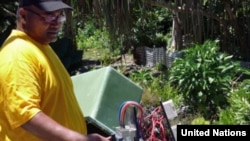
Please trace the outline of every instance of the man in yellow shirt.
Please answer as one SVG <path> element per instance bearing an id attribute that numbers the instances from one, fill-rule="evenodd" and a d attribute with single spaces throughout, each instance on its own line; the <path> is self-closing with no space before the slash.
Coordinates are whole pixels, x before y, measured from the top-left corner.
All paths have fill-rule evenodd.
<path id="1" fill-rule="evenodd" d="M 62 23 L 65 19 L 63 12 L 64 9 L 73 9 L 60 0 L 19 0 L 19 7 L 17 13 L 17 29 L 13 30 L 10 35 L 3 44 L 0 51 L 0 141 L 37 141 L 41 140 L 62 141 L 108 141 L 111 137 L 104 137 L 98 134 L 87 134 L 86 124 L 75 96 L 71 79 L 67 71 L 49 45 L 49 43 L 56 41 L 58 33 Z"/>

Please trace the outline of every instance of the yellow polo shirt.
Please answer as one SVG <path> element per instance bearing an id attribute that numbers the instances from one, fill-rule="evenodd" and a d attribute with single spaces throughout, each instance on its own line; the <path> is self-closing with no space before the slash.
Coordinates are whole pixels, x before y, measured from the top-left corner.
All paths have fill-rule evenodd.
<path id="1" fill-rule="evenodd" d="M 42 111 L 56 121 L 64 126 L 84 134 L 87 134 L 86 124 L 83 116 L 74 94 L 72 81 L 67 71 L 53 50 L 49 45 L 44 45 L 37 42 L 23 32 L 14 29 L 1 48 L 0 53 L 0 141 L 35 141 L 40 140 L 20 127 L 40 111 Z"/>

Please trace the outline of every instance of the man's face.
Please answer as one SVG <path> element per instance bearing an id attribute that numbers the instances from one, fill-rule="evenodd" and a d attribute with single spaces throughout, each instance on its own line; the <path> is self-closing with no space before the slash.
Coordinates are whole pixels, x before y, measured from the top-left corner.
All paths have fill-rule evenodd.
<path id="1" fill-rule="evenodd" d="M 63 10 L 59 10 L 51 12 L 46 12 L 39 9 L 33 6 L 31 6 L 29 7 L 23 8 L 23 12 L 25 16 L 23 18 L 23 30 L 30 36 L 37 41 L 43 44 L 47 44 L 53 42 L 57 40 L 58 33 L 61 29 L 61 27 L 62 23 L 65 18 L 62 14 Z"/>

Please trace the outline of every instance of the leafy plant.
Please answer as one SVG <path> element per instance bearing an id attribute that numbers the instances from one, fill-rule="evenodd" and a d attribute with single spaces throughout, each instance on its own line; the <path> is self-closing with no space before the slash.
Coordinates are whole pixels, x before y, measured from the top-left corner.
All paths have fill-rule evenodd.
<path id="1" fill-rule="evenodd" d="M 103 54 L 101 57 L 100 61 L 105 65 L 110 64 L 108 63 L 112 62 L 112 57 L 120 54 L 122 48 L 122 44 L 123 36 L 111 40 L 110 34 L 109 33 L 106 27 L 98 25 L 97 23 L 98 23 L 96 19 L 91 18 L 87 18 L 84 25 L 84 28 L 78 28 L 78 32 L 76 37 L 77 43 L 78 48 L 86 50 L 93 50 L 91 49 L 99 50 L 103 50 L 106 52 L 98 52 L 98 54 Z"/>
<path id="2" fill-rule="evenodd" d="M 149 46 L 153 47 L 154 45 L 157 47 L 166 46 L 168 38 L 168 34 L 166 33 L 170 32 L 170 29 L 172 22 L 169 17 L 171 16 L 170 12 L 168 10 L 157 7 L 152 7 L 143 12 L 139 9 L 134 9 L 134 19 L 138 19 L 133 23 L 133 27 L 131 30 L 132 33 L 130 38 L 131 38 L 133 42 L 135 47 L 140 46 Z"/>
<path id="3" fill-rule="evenodd" d="M 104 54 L 103 52 L 100 58 L 100 61 L 102 65 L 103 66 L 107 66 L 113 62 L 113 57 L 112 59 L 113 54 L 108 50 L 106 50 L 105 52 L 104 50 Z"/>
<path id="4" fill-rule="evenodd" d="M 232 56 L 228 56 L 227 54 L 219 52 L 219 48 L 215 41 L 206 40 L 202 46 L 197 44 L 187 49 L 182 51 L 184 54 L 184 58 L 177 58 L 174 62 L 173 66 L 170 70 L 170 75 L 169 79 L 172 86 L 176 87 L 179 93 L 183 94 L 184 103 L 189 106 L 194 110 L 192 111 L 198 111 L 206 119 L 211 119 L 216 117 L 218 113 L 218 108 L 225 109 L 228 105 L 227 96 L 228 98 L 231 87 L 231 83 L 237 71 L 238 63 L 232 60 Z"/>
<path id="5" fill-rule="evenodd" d="M 232 93 L 229 98 L 230 107 L 226 108 L 228 109 L 221 110 L 219 117 L 219 122 L 218 120 L 217 124 L 250 124 L 250 83 L 250 79 L 246 79 L 248 80 L 245 80 L 241 83 L 240 83 L 239 87 L 232 91 Z"/>
<path id="6" fill-rule="evenodd" d="M 82 49 L 97 48 L 109 48 L 110 44 L 111 45 L 109 37 L 108 32 L 104 30 L 105 31 L 103 31 L 99 29 L 92 29 L 93 27 L 91 26 L 86 26 L 86 28 L 92 28 L 83 30 L 79 29 L 78 32 L 77 39 L 77 43 L 78 47 Z M 93 30 L 92 32 L 89 31 L 88 30 Z"/>
<path id="7" fill-rule="evenodd" d="M 150 70 L 146 69 L 141 69 L 137 70 L 133 72 L 132 73 L 129 77 L 130 79 L 138 83 L 140 84 L 138 85 L 145 86 L 149 86 L 149 84 L 151 84 L 154 78 L 153 75 L 152 75 Z"/>
<path id="8" fill-rule="evenodd" d="M 210 124 L 208 120 L 206 120 L 202 117 L 198 117 L 194 119 L 193 119 L 191 123 L 193 125 L 209 125 Z"/>
<path id="9" fill-rule="evenodd" d="M 147 88 L 147 90 L 151 93 L 155 95 L 161 99 L 161 101 L 166 101 L 170 99 L 172 99 L 176 106 L 178 107 L 180 104 L 182 100 L 181 96 L 176 93 L 178 93 L 176 89 L 172 87 L 171 86 L 169 82 L 167 80 L 166 76 L 164 76 L 166 72 L 165 72 L 160 75 L 161 76 L 154 77 L 153 81 L 152 82 Z"/>

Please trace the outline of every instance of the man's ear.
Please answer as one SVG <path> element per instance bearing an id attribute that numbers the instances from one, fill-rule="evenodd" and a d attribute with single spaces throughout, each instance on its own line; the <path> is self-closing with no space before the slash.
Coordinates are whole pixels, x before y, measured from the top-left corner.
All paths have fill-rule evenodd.
<path id="1" fill-rule="evenodd" d="M 21 18 L 25 19 L 26 17 L 26 10 L 25 12 L 24 8 L 19 8 L 18 11 L 17 15 L 21 17 L 19 18 Z"/>

